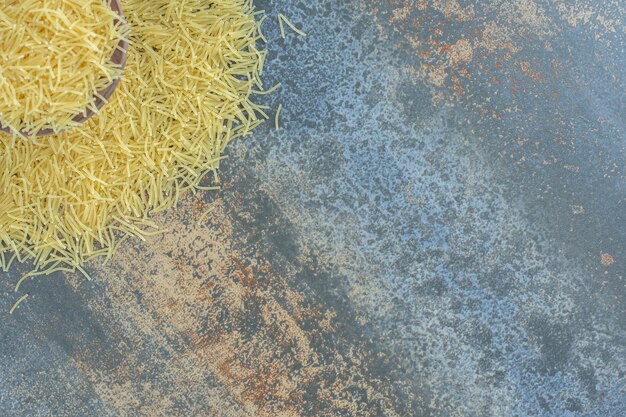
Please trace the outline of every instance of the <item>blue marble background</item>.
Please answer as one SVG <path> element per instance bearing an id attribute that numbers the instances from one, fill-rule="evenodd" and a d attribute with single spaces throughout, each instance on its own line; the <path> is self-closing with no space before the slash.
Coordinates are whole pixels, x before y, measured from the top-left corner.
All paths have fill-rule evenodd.
<path id="1" fill-rule="evenodd" d="M 265 83 L 282 82 L 282 90 L 263 99 L 271 108 L 284 105 L 279 131 L 268 122 L 248 138 L 232 144 L 221 177 L 242 194 L 234 204 L 250 211 L 253 220 L 241 223 L 240 236 L 255 236 L 270 262 L 306 265 L 290 284 L 337 312 L 338 331 L 328 346 L 360 346 L 373 358 L 366 373 L 393 391 L 393 407 L 366 407 L 354 412 L 325 410 L 326 415 L 504 416 L 626 416 L 626 98 L 624 5 L 613 1 L 381 1 L 348 0 L 266 1 L 256 3 L 271 16 L 264 27 L 270 41 Z M 22 318 L 2 318 L 0 409 L 3 415 L 122 415 L 93 393 L 79 370 L 67 368 L 64 382 L 44 384 L 39 378 L 67 366 L 67 345 L 97 336 L 99 323 L 75 297 L 61 277 L 31 287 L 43 294 L 21 309 Z M 279 36 L 276 14 L 282 12 L 306 32 L 308 37 Z M 40 398 L 32 407 L 14 395 L 16 386 L 38 386 Z M 171 414 L 204 415 L 201 396 Z M 49 332 L 34 332 L 46 314 L 62 317 Z M 13 303 L 10 278 L 2 288 L 1 311 Z M 301 403 L 300 415 L 316 415 L 314 396 Z M 137 381 L 163 378 L 158 374 L 137 377 Z M 107 360 L 93 366 L 106 374 Z M 470 45 L 454 55 L 449 48 Z M 63 399 L 68 386 L 73 394 L 70 401 Z M 96 298 L 96 285 L 84 291 Z"/>

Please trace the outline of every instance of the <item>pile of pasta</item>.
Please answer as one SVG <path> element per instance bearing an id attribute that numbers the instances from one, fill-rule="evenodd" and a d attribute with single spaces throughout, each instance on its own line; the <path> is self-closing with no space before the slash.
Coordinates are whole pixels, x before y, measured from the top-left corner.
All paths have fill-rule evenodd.
<path id="1" fill-rule="evenodd" d="M 29 135 L 36 135 L 43 130 L 62 131 L 76 125 L 75 118 L 90 109 L 95 112 L 97 95 L 122 74 L 122 68 L 110 60 L 120 42 L 128 36 L 128 28 L 105 0 L 4 0 L 0 8 L 0 103 L 0 126 L 10 129 L 13 134 L 25 132 Z"/>
<path id="2" fill-rule="evenodd" d="M 29 276 L 63 270 L 83 270 L 83 265 L 95 257 L 111 257 L 120 241 L 127 236 L 145 236 L 155 230 L 150 215 L 174 206 L 182 192 L 190 188 L 204 189 L 204 177 L 218 169 L 224 149 L 231 140 L 245 135 L 267 118 L 265 108 L 252 102 L 252 95 L 264 91 L 260 78 L 266 53 L 257 46 L 265 40 L 260 30 L 261 21 L 250 0 L 126 0 L 121 3 L 131 27 L 128 60 L 120 86 L 98 116 L 64 133 L 25 140 L 0 133 L 0 267 L 7 271 L 14 260 L 33 262 L 35 269 Z M 48 65 L 55 68 L 52 57 Z"/>

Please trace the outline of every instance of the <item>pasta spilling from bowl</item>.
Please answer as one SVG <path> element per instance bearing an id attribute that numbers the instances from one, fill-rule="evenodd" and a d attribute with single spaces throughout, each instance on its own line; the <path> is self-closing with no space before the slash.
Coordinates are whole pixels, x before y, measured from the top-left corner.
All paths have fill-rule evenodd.
<path id="1" fill-rule="evenodd" d="M 111 257 L 120 241 L 126 236 L 145 236 L 153 231 L 152 214 L 174 206 L 183 191 L 190 188 L 204 189 L 203 178 L 218 169 L 224 149 L 231 140 L 245 135 L 267 118 L 263 107 L 251 100 L 254 93 L 263 91 L 261 76 L 266 52 L 258 47 L 263 36 L 260 30 L 261 21 L 250 0 L 125 0 L 122 5 L 130 27 L 128 59 L 120 85 L 98 116 L 66 132 L 37 138 L 23 139 L 0 133 L 0 267 L 6 271 L 14 260 L 34 262 L 34 270 L 29 276 L 67 269 L 80 269 L 89 260 L 96 257 Z M 54 53 L 45 63 L 50 71 L 56 71 Z"/>

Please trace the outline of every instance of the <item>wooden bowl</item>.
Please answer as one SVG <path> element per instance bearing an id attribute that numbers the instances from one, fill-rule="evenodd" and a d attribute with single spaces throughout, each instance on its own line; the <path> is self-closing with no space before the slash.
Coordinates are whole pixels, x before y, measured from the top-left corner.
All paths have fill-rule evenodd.
<path id="1" fill-rule="evenodd" d="M 111 58 L 110 62 L 120 65 L 120 69 L 124 70 L 127 60 L 129 43 L 125 40 L 120 40 L 118 45 Z M 95 96 L 95 107 L 99 110 L 106 104 L 120 83 L 120 78 L 116 78 L 109 86 L 98 92 L 99 96 Z M 91 109 L 87 109 L 72 120 L 77 123 L 84 123 L 96 113 Z M 121 17 L 116 23 L 125 17 L 119 0 L 109 0 L 110 8 Z M 43 129 L 38 132 L 36 136 L 44 136 L 59 133 L 51 129 Z M 0 125 L 0 131 L 8 133 L 11 133 L 11 129 L 4 127 Z M 28 132 L 22 131 L 20 133 L 25 136 L 32 136 Z"/>

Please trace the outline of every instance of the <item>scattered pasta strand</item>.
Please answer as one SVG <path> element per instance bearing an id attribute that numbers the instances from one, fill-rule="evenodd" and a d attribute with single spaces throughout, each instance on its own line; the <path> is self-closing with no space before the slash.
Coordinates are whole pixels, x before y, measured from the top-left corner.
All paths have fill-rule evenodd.
<path id="1" fill-rule="evenodd" d="M 279 28 L 280 30 L 281 38 L 285 39 L 286 38 L 283 21 L 282 16 L 282 14 L 279 14 L 278 17 Z"/>
<path id="2" fill-rule="evenodd" d="M 28 299 L 29 294 L 25 294 L 17 300 L 10 310 L 8 314 L 12 315 L 19 305 L 26 300 L 27 297 Z"/>
<path id="3" fill-rule="evenodd" d="M 216 207 L 214 204 L 210 206 L 208 210 L 201 214 L 198 221 L 198 225 L 201 225 L 216 208 Z"/>
<path id="4" fill-rule="evenodd" d="M 279 26 L 280 26 L 281 34 L 282 38 L 285 38 L 285 34 L 284 29 L 283 22 L 291 29 L 296 33 L 301 36 L 306 37 L 306 33 L 300 30 L 292 23 L 282 14 L 278 14 Z"/>
<path id="5" fill-rule="evenodd" d="M 277 131 L 280 127 L 280 119 L 279 119 L 282 108 L 282 104 L 279 104 L 275 116 L 275 127 Z"/>
<path id="6" fill-rule="evenodd" d="M 270 94 L 274 92 L 278 89 L 281 88 L 281 83 L 278 83 L 269 89 L 264 91 L 259 91 L 255 90 L 251 91 L 255 94 L 263 95 Z"/>

